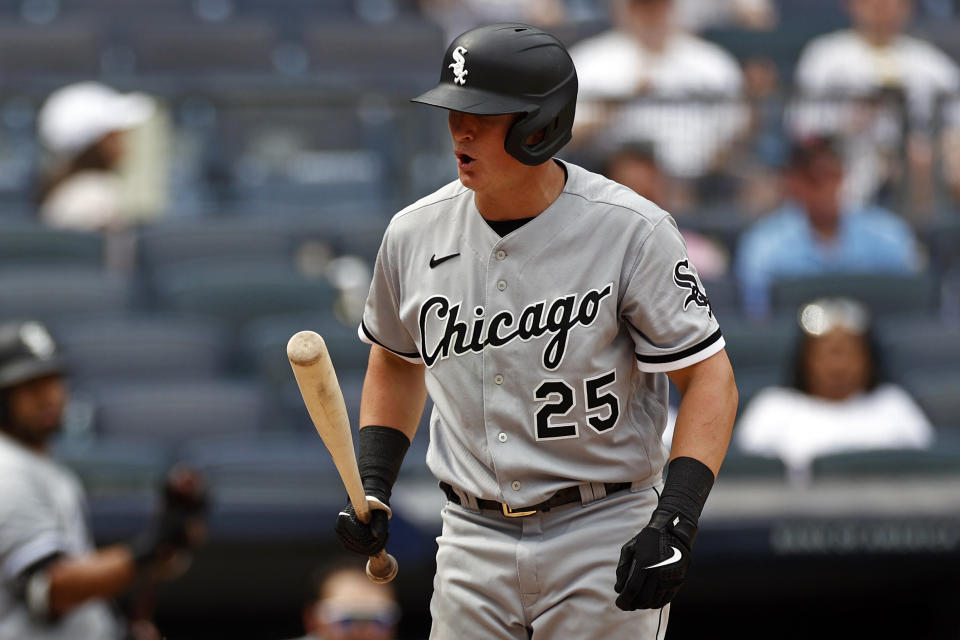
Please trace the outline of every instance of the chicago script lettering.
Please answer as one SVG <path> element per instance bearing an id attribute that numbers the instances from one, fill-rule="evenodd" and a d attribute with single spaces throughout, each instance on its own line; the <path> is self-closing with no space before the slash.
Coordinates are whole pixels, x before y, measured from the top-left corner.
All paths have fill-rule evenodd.
<path id="1" fill-rule="evenodd" d="M 439 360 L 454 355 L 463 355 L 471 352 L 478 353 L 486 346 L 501 347 L 515 340 L 527 341 L 548 334 L 552 334 L 542 352 L 543 366 L 551 370 L 556 369 L 563 360 L 570 331 L 577 325 L 590 326 L 600 312 L 601 302 L 612 293 L 612 282 L 601 289 L 592 289 L 579 297 L 575 293 L 556 298 L 552 302 L 538 301 L 523 308 L 516 317 L 508 310 L 498 311 L 487 321 L 483 307 L 475 307 L 472 321 L 460 319 L 461 302 L 453 303 L 443 295 L 432 296 L 421 305 L 419 313 L 420 349 L 425 365 L 430 367 Z M 442 333 L 432 336 L 429 331 L 442 325 Z"/>

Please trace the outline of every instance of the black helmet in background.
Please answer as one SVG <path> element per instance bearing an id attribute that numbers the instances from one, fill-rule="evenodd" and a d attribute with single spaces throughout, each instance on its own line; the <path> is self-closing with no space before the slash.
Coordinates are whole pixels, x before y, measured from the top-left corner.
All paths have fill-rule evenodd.
<path id="1" fill-rule="evenodd" d="M 412 101 L 457 111 L 479 115 L 523 114 L 508 132 L 505 142 L 505 151 L 525 165 L 537 165 L 547 161 L 571 139 L 578 85 L 574 64 L 562 43 L 554 36 L 536 27 L 518 23 L 500 23 L 472 29 L 458 36 L 450 45 L 444 57 L 439 84 Z M 534 144 L 525 144 L 529 137 L 543 129 L 544 137 Z"/>
<path id="2" fill-rule="evenodd" d="M 49 375 L 60 375 L 64 373 L 63 361 L 58 356 L 56 344 L 46 327 L 42 323 L 34 321 L 12 322 L 0 324 L 0 391 Z"/>

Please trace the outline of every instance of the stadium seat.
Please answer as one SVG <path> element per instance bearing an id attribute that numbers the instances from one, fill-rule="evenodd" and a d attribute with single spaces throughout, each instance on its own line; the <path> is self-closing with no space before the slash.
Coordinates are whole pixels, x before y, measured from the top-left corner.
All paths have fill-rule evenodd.
<path id="1" fill-rule="evenodd" d="M 877 319 L 877 332 L 887 373 L 900 382 L 906 382 L 913 374 L 937 371 L 949 372 L 956 371 L 960 358 L 960 325 L 943 323 L 939 318 L 915 318 L 903 319 L 882 317 Z"/>
<path id="2" fill-rule="evenodd" d="M 56 323 L 54 329 L 59 344 L 69 367 L 71 378 L 80 384 L 112 381 L 165 380 L 178 381 L 213 378 L 223 374 L 226 365 L 227 337 L 217 323 L 210 319 L 164 314 L 100 316 Z"/>
<path id="3" fill-rule="evenodd" d="M 327 490 L 338 508 L 342 506 L 344 491 L 331 457 L 319 435 L 311 427 L 298 433 L 223 437 L 202 439 L 185 445 L 181 452 L 183 462 L 196 468 L 204 474 L 219 497 L 230 502 L 242 501 L 273 505 L 294 504 L 321 499 Z"/>
<path id="4" fill-rule="evenodd" d="M 220 319 L 231 330 L 239 330 L 245 323 L 260 317 L 285 313 L 314 311 L 318 313 L 330 313 L 336 292 L 325 280 L 305 278 L 284 261 L 225 261 L 213 260 L 184 263 L 169 267 L 156 275 L 154 283 L 164 304 L 169 308 L 179 312 L 209 316 Z"/>
<path id="5" fill-rule="evenodd" d="M 903 383 L 926 414 L 932 424 L 939 427 L 948 427 L 960 429 L 960 372 L 955 365 L 951 370 L 914 372 L 904 378 Z"/>
<path id="6" fill-rule="evenodd" d="M 118 313 L 130 310 L 133 305 L 133 289 L 130 280 L 117 274 L 106 272 L 98 268 L 74 266 L 49 267 L 45 266 L 27 267 L 0 267 L 0 318 L 34 318 L 49 321 L 86 314 Z"/>
<path id="7" fill-rule="evenodd" d="M 167 22 L 134 31 L 127 44 L 133 52 L 136 71 L 144 75 L 175 76 L 215 74 L 268 74 L 274 71 L 273 54 L 277 41 L 276 28 L 269 23 L 257 21 L 232 21 L 224 23 Z"/>
<path id="8" fill-rule="evenodd" d="M 782 480 L 786 478 L 786 467 L 782 460 L 778 458 L 745 453 L 732 446 L 728 451 L 723 463 L 718 480 L 737 479 L 735 480 L 749 479 Z"/>
<path id="9" fill-rule="evenodd" d="M 365 371 L 370 347 L 359 339 L 356 327 L 345 325 L 331 313 L 308 312 L 295 314 L 263 317 L 253 321 L 243 331 L 238 340 L 238 348 L 243 351 L 243 360 L 251 371 L 255 372 L 263 379 L 272 384 L 289 382 L 291 373 L 290 366 L 285 354 L 286 345 L 292 335 L 300 330 L 313 330 L 323 337 L 332 361 L 339 374 L 347 372 L 356 373 Z"/>
<path id="10" fill-rule="evenodd" d="M 7 24 L 0 26 L 0 72 L 6 82 L 15 79 L 36 81 L 37 77 L 55 78 L 63 82 L 73 79 L 87 79 L 99 75 L 101 48 L 100 37 L 95 28 L 96 23 L 79 21 L 68 24 L 60 24 L 36 26 L 27 24 Z"/>
<path id="11" fill-rule="evenodd" d="M 174 447 L 192 439 L 217 435 L 253 433 L 264 427 L 265 401 L 262 388 L 255 383 L 211 380 L 205 381 L 195 380 L 182 382 L 158 382 L 120 385 L 116 384 L 96 390 L 96 432 L 100 435 L 150 438 Z"/>
<path id="12" fill-rule="evenodd" d="M 92 500 L 121 496 L 139 496 L 143 498 L 154 498 L 161 479 L 173 460 L 172 451 L 154 442 L 123 437 L 81 438 L 60 437 L 52 446 L 53 457 L 62 462 L 79 476 Z"/>
<path id="13" fill-rule="evenodd" d="M 0 265 L 78 265 L 96 267 L 104 265 L 104 240 L 102 235 L 96 233 L 53 229 L 37 224 L 2 224 L 0 228 Z"/>
<path id="14" fill-rule="evenodd" d="M 733 317 L 722 317 L 721 327 L 725 342 L 725 348 L 736 373 L 740 370 L 754 370 L 760 368 L 775 371 L 785 371 L 789 369 L 793 349 L 799 329 L 793 319 L 780 319 L 760 324 L 738 320 Z"/>
<path id="15" fill-rule="evenodd" d="M 952 475 L 960 475 L 960 454 L 957 450 L 943 451 L 935 448 L 930 450 L 916 449 L 882 449 L 840 453 L 825 455 L 815 458 L 812 463 L 812 477 L 816 480 L 844 478 L 923 476 Z"/>
<path id="16" fill-rule="evenodd" d="M 291 258 L 293 254 L 293 243 L 287 230 L 281 228 L 272 217 L 260 216 L 240 219 L 234 217 L 164 222 L 144 228 L 139 237 L 139 252 L 143 268 L 150 273 L 178 263 L 201 259 L 232 259 L 236 260 L 277 259 Z"/>
<path id="17" fill-rule="evenodd" d="M 324 21 L 306 26 L 304 34 L 304 42 L 311 59 L 312 69 L 322 85 L 349 87 L 363 86 L 381 89 L 397 89 L 409 92 L 418 88 L 425 90 L 435 83 L 439 68 L 438 61 L 447 47 L 442 32 L 435 25 L 421 21 L 404 21 L 392 23 L 388 26 L 366 25 L 350 22 Z"/>
<path id="18" fill-rule="evenodd" d="M 939 295 L 936 280 L 931 274 L 835 274 L 778 280 L 771 286 L 771 301 L 774 312 L 786 316 L 794 316 L 801 305 L 821 296 L 845 296 L 857 299 L 866 304 L 876 315 L 909 314 L 919 315 L 932 313 L 938 307 Z"/>

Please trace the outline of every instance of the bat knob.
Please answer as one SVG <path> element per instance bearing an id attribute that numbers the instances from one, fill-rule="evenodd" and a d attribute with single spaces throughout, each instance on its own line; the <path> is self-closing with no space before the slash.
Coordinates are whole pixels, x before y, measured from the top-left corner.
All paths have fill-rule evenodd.
<path id="1" fill-rule="evenodd" d="M 305 330 L 297 333 L 292 336 L 288 342 L 287 347 L 287 355 L 291 363 L 301 366 L 309 366 L 319 361 L 326 350 L 326 346 L 323 339 L 320 335 L 313 331 Z"/>
<path id="2" fill-rule="evenodd" d="M 398 572 L 398 564 L 395 558 L 391 555 L 382 550 L 377 555 L 369 557 L 366 567 L 366 574 L 371 581 L 380 584 L 391 582 L 396 576 Z"/>

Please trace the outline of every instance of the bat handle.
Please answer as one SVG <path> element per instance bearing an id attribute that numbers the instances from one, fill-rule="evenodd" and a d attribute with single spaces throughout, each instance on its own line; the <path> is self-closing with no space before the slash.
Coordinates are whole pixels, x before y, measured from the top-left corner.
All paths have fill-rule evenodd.
<path id="1" fill-rule="evenodd" d="M 380 550 L 376 555 L 369 557 L 366 566 L 366 573 L 369 579 L 376 583 L 387 583 L 393 580 L 398 572 L 398 564 L 395 558 L 384 550 Z"/>

